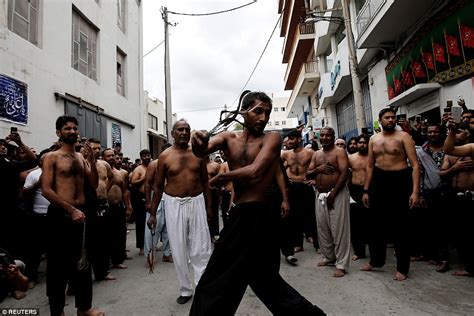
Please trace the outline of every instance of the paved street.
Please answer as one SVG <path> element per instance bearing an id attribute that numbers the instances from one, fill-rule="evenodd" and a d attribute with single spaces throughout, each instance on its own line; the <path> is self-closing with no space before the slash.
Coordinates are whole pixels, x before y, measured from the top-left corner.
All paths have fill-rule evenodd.
<path id="1" fill-rule="evenodd" d="M 474 279 L 454 277 L 448 273 L 440 274 L 434 271 L 434 267 L 424 262 L 413 262 L 409 280 L 405 282 L 396 282 L 391 279 L 394 272 L 393 256 L 390 256 L 389 263 L 382 271 L 368 273 L 357 270 L 364 260 L 353 264 L 348 275 L 338 279 L 332 277 L 333 267 L 316 267 L 320 256 L 306 243 L 306 251 L 297 254 L 300 264 L 297 268 L 289 266 L 282 260 L 281 275 L 308 299 L 319 306 L 330 315 L 474 315 Z M 153 274 L 148 274 L 144 257 L 138 257 L 138 252 L 134 247 L 134 230 L 128 236 L 128 247 L 133 260 L 126 260 L 129 268 L 125 270 L 111 270 L 118 280 L 98 283 L 94 283 L 94 306 L 100 307 L 109 315 L 187 315 L 191 303 L 179 306 L 175 301 L 178 295 L 178 285 L 173 264 L 161 262 L 162 252 L 157 252 L 158 261 Z M 8 297 L 0 307 L 39 307 L 42 315 L 48 315 L 49 311 L 45 291 L 44 274 L 40 274 L 41 281 L 34 290 L 29 291 L 27 297 L 20 302 Z M 238 315 L 271 315 L 249 288 L 238 310 Z M 67 297 L 66 315 L 74 315 L 74 299 Z M 44 271 L 43 263 L 40 271 Z"/>

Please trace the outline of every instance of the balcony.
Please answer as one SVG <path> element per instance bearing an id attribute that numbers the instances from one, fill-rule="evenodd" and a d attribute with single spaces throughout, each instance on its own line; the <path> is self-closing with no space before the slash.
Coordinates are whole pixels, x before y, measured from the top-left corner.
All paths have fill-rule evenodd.
<path id="1" fill-rule="evenodd" d="M 289 118 L 297 117 L 301 114 L 302 110 L 308 103 L 308 96 L 310 96 L 318 86 L 320 81 L 320 76 L 319 69 L 317 61 L 311 61 L 304 63 L 300 70 L 296 83 L 292 91 L 292 93 L 288 101 L 287 110 Z"/>
<path id="2" fill-rule="evenodd" d="M 304 63 L 308 58 L 314 42 L 314 23 L 311 22 L 307 23 L 300 23 L 298 27 L 297 36 L 295 37 L 295 41 L 293 45 L 292 54 L 289 59 L 287 68 L 285 76 L 285 90 L 290 90 L 294 89 L 295 84 L 298 77 L 299 72 L 302 67 Z"/>
<path id="3" fill-rule="evenodd" d="M 403 34 L 426 16 L 427 12 L 431 12 L 433 6 L 440 0 L 417 0 L 416 3 L 412 0 L 367 0 L 362 8 L 359 12 L 356 18 L 358 34 L 357 44 L 358 48 L 367 48 L 389 46 L 393 46 Z"/>

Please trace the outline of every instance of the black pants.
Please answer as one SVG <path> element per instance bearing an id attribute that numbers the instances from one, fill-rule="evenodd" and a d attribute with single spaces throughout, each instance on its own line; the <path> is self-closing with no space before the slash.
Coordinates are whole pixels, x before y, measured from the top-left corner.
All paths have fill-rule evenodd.
<path id="1" fill-rule="evenodd" d="M 369 210 L 363 205 L 362 200 L 363 190 L 363 186 L 350 183 L 348 186 L 352 199 L 357 203 L 350 203 L 350 221 L 351 241 L 354 253 L 358 258 L 366 258 L 367 231 L 367 225 Z"/>
<path id="2" fill-rule="evenodd" d="M 457 249 L 460 262 L 464 265 L 464 269 L 471 274 L 474 275 L 474 231 L 472 227 L 474 220 L 474 202 L 472 192 L 465 195 L 456 195 L 454 199 L 455 201 L 454 209 L 456 210 L 458 220 L 456 225 L 457 227 L 455 238 L 455 245 Z"/>
<path id="3" fill-rule="evenodd" d="M 109 206 L 107 201 L 102 199 L 96 207 L 95 212 L 89 216 L 88 227 L 90 234 L 90 243 L 88 243 L 87 248 L 95 279 L 98 281 L 103 280 L 108 275 L 110 266 L 110 231 L 111 223 Z"/>
<path id="4" fill-rule="evenodd" d="M 127 231 L 126 222 L 126 207 L 121 203 L 119 204 L 111 204 L 109 207 L 109 216 L 110 220 L 109 233 L 110 239 L 109 243 L 110 247 L 110 255 L 111 261 L 113 265 L 118 265 L 123 263 L 126 257 L 126 229 Z"/>
<path id="5" fill-rule="evenodd" d="M 82 254 L 82 247 L 84 224 L 74 223 L 63 209 L 50 205 L 47 216 L 48 226 L 47 267 L 46 278 L 47 294 L 49 301 L 51 316 L 61 315 L 65 305 L 65 294 L 68 281 L 73 284 L 75 291 L 75 305 L 78 310 L 84 311 L 91 308 L 92 300 L 92 277 L 90 268 L 79 270 L 77 266 Z M 88 232 L 86 232 L 86 244 L 88 241 Z"/>
<path id="6" fill-rule="evenodd" d="M 218 213 L 220 196 L 220 189 L 211 189 L 210 192 L 212 207 L 212 216 L 208 221 L 209 229 L 211 237 L 219 235 L 219 217 Z"/>
<path id="7" fill-rule="evenodd" d="M 219 240 L 215 244 L 215 248 L 206 269 L 197 286 L 191 310 L 189 315 L 234 315 L 248 285 L 274 315 L 320 315 L 324 314 L 317 306 L 313 305 L 282 279 L 279 273 L 280 258 L 276 227 L 280 214 L 273 214 L 262 201 L 252 203 L 243 203 L 232 208 L 228 224 L 221 232 Z"/>
<path id="8" fill-rule="evenodd" d="M 228 218 L 228 212 L 230 208 L 231 204 L 231 198 L 232 194 L 231 191 L 228 191 L 224 189 L 224 190 L 221 191 L 221 205 L 220 203 L 221 208 L 223 223 L 224 227 L 226 225 Z"/>
<path id="9" fill-rule="evenodd" d="M 317 231 L 315 209 L 315 196 L 313 188 L 301 182 L 290 182 L 289 187 L 290 216 L 289 219 L 292 223 L 289 225 L 293 227 L 292 236 L 293 247 L 303 247 L 303 233 L 307 238 L 311 237 L 313 240 L 313 245 L 315 249 L 319 248 L 317 236 Z"/>
<path id="10" fill-rule="evenodd" d="M 145 202 L 146 204 L 145 194 L 137 190 L 132 190 L 131 193 L 132 194 L 131 199 L 133 210 L 135 214 L 136 234 L 136 247 L 142 249 L 144 248 L 144 237 L 145 229 L 146 213 L 146 209 Z"/>
<path id="11" fill-rule="evenodd" d="M 28 253 L 26 257 L 25 264 L 26 267 L 25 274 L 30 281 L 37 282 L 38 276 L 38 270 L 40 263 L 42 254 L 46 252 L 47 240 L 47 218 L 45 214 L 30 213 L 32 214 L 28 214 L 27 225 L 28 229 L 27 236 L 28 243 L 27 244 Z"/>
<path id="12" fill-rule="evenodd" d="M 385 171 L 376 167 L 375 166 L 373 174 L 369 198 L 371 215 L 369 249 L 371 258 L 369 263 L 374 267 L 381 267 L 385 264 L 386 256 L 386 246 L 389 241 L 393 241 L 395 249 L 395 253 L 397 261 L 397 271 L 405 275 L 409 272 L 410 261 L 409 220 L 409 198 L 412 192 L 412 169 L 410 168 L 398 171 Z"/>

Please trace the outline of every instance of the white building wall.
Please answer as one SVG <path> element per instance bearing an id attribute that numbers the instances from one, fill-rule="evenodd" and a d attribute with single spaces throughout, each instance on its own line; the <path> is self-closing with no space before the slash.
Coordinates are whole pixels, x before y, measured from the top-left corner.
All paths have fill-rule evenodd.
<path id="1" fill-rule="evenodd" d="M 289 98 L 287 97 L 282 97 L 278 98 L 273 98 L 273 102 L 272 113 L 271 111 L 269 122 L 264 130 L 279 130 L 293 128 L 297 126 L 298 122 L 296 118 L 288 118 L 287 106 Z M 280 125 L 274 125 L 278 121 Z M 285 121 L 285 125 L 282 124 L 283 121 Z M 283 108 L 286 111 L 282 111 Z"/>
<path id="2" fill-rule="evenodd" d="M 374 121 L 378 119 L 378 114 L 381 109 L 385 107 L 389 100 L 388 97 L 387 85 L 385 69 L 387 65 L 387 60 L 383 59 L 378 62 L 369 72 L 369 84 L 372 83 L 369 88 L 371 100 L 372 110 Z"/>
<path id="3" fill-rule="evenodd" d="M 39 34 L 40 44 L 36 46 L 10 31 L 7 26 L 7 0 L 0 0 L 0 74 L 11 77 L 28 85 L 28 125 L 17 127 L 26 145 L 41 149 L 50 146 L 56 139 L 54 123 L 57 117 L 64 114 L 64 100 L 55 100 L 54 92 L 62 94 L 68 93 L 104 109 L 105 113 L 118 118 L 135 126 L 134 130 L 121 123 L 122 143 L 124 155 L 134 157 L 143 145 L 147 145 L 143 127 L 143 120 L 142 37 L 141 5 L 135 0 L 127 0 L 126 29 L 125 35 L 117 26 L 117 1 L 100 1 L 100 5 L 94 1 L 76 0 L 48 1 L 40 0 L 40 21 Z M 98 38 L 98 56 L 97 60 L 98 80 L 94 81 L 71 67 L 71 55 L 72 15 L 73 5 L 99 29 Z M 126 54 L 125 71 L 125 98 L 116 92 L 116 56 L 117 46 Z M 13 123 L 0 121 L 0 137 L 5 137 Z M 111 119 L 108 119 L 107 130 L 108 144 L 102 144 L 111 147 Z"/>

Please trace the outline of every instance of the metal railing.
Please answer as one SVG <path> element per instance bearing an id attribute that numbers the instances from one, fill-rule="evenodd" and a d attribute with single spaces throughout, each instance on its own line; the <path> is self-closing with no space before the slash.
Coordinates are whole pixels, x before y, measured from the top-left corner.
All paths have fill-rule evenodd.
<path id="1" fill-rule="evenodd" d="M 315 33 L 315 27 L 314 22 L 305 22 L 299 24 L 299 31 L 300 35 L 313 34 Z"/>
<path id="2" fill-rule="evenodd" d="M 385 4 L 386 0 L 367 0 L 359 12 L 356 18 L 358 33 L 359 37 L 364 33 L 372 21 L 379 11 L 381 7 Z"/>

